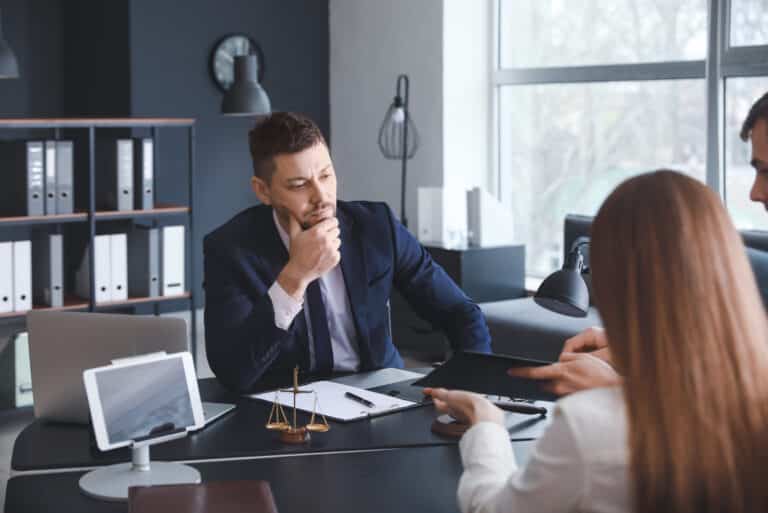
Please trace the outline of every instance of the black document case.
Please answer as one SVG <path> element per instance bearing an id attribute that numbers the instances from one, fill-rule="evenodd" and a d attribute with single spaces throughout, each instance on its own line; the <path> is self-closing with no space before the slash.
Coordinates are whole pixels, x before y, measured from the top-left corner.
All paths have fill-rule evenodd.
<path id="1" fill-rule="evenodd" d="M 471 352 L 459 352 L 441 366 L 423 378 L 413 383 L 414 386 L 425 387 L 442 387 L 451 389 L 464 390 L 490 395 L 498 395 L 511 398 L 533 400 L 555 401 L 558 396 L 542 388 L 542 382 L 528 379 L 514 378 L 507 374 L 507 370 L 514 367 L 535 366 L 549 365 L 551 362 L 518 358 L 512 356 Z"/>

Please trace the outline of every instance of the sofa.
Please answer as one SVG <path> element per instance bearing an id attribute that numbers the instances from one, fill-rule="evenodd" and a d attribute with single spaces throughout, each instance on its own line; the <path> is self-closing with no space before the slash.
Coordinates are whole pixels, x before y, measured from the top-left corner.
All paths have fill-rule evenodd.
<path id="1" fill-rule="evenodd" d="M 517 299 L 484 303 L 479 304 L 486 317 L 492 339 L 493 352 L 550 361 L 557 360 L 565 340 L 591 326 L 601 326 L 601 321 L 597 311 L 592 305 L 586 318 L 569 317 L 553 313 L 535 304 L 531 297 Z M 753 269 L 764 305 L 768 308 L 768 232 L 752 231 L 741 231 L 748 257 Z M 567 215 L 564 224 L 564 257 L 576 239 L 583 236 L 588 237 L 593 217 L 574 215 Z M 587 246 L 583 250 L 585 264 L 589 266 L 589 252 Z M 589 274 L 584 276 L 589 286 Z"/>

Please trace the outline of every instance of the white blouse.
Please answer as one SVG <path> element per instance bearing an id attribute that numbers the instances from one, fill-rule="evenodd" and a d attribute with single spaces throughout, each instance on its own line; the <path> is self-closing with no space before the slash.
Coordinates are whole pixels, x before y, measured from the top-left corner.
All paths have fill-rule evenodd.
<path id="1" fill-rule="evenodd" d="M 478 423 L 465 433 L 460 443 L 460 448 L 464 471 L 459 483 L 458 498 L 463 513 L 542 512 L 628 512 L 632 510 L 628 478 L 629 452 L 627 438 L 627 420 L 622 392 L 619 387 L 588 390 L 570 395 L 557 402 L 552 423 L 535 445 L 526 466 L 518 470 L 507 431 L 499 425 L 489 422 Z"/>

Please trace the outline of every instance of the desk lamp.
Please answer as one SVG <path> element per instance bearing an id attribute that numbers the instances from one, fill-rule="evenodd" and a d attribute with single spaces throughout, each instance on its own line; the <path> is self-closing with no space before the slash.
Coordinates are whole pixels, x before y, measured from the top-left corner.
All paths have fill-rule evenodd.
<path id="1" fill-rule="evenodd" d="M 584 258 L 580 248 L 589 244 L 589 237 L 579 237 L 572 245 L 561 270 L 554 272 L 543 281 L 534 297 L 536 303 L 546 309 L 556 313 L 573 317 L 586 317 L 589 309 L 589 291 L 581 273 L 588 272 L 588 268 L 584 264 Z"/>

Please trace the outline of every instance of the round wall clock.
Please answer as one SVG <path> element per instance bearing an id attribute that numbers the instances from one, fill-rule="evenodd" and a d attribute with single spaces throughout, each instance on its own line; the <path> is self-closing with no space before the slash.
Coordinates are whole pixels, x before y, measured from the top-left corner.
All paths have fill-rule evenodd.
<path id="1" fill-rule="evenodd" d="M 258 63 L 258 79 L 261 83 L 264 73 L 264 62 L 263 55 L 260 48 L 250 36 L 243 34 L 233 34 L 222 37 L 214 46 L 210 58 L 210 70 L 214 81 L 222 91 L 227 91 L 234 80 L 234 57 L 241 55 L 256 54 Z"/>

